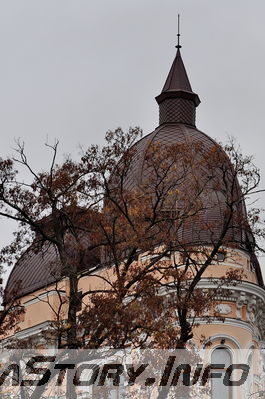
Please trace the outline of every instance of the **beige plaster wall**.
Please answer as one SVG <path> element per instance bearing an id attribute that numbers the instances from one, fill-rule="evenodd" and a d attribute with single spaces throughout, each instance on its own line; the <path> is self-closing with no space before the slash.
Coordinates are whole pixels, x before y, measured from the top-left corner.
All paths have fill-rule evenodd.
<path id="1" fill-rule="evenodd" d="M 41 295 L 45 294 L 45 292 L 54 290 L 56 286 L 52 285 L 44 290 L 39 290 L 31 294 L 24 296 L 21 300 L 21 304 L 25 306 L 25 315 L 21 318 L 20 329 L 22 330 L 31 328 L 46 321 L 54 320 L 55 315 L 52 309 L 58 309 L 59 302 L 57 294 L 53 293 L 47 298 L 43 298 L 34 303 L 34 299 Z M 249 256 L 242 251 L 227 250 L 227 259 L 223 262 L 216 262 L 208 268 L 202 277 L 220 277 L 224 275 L 226 271 L 232 268 L 244 270 L 244 279 L 252 283 L 256 283 L 257 279 L 255 273 L 251 268 Z M 225 322 L 220 325 L 211 324 L 209 325 L 203 325 L 196 329 L 195 335 L 204 335 L 208 337 L 218 334 L 224 333 L 232 337 L 236 337 L 242 348 L 246 347 L 252 340 L 252 335 L 244 329 L 238 327 L 227 325 Z M 93 289 L 104 288 L 108 288 L 108 284 L 99 277 L 95 275 L 91 275 L 81 279 L 79 283 L 79 289 L 83 292 Z M 98 275 L 102 275 L 113 281 L 115 277 L 111 268 L 98 272 Z M 236 306 L 234 302 L 224 301 L 232 308 L 228 318 L 236 318 Z M 66 291 L 66 298 L 69 288 L 67 278 L 56 287 Z M 245 306 L 242 309 L 242 318 L 245 319 L 246 315 Z M 65 308 L 61 318 L 65 316 Z M 213 307 L 217 304 L 216 302 Z"/>

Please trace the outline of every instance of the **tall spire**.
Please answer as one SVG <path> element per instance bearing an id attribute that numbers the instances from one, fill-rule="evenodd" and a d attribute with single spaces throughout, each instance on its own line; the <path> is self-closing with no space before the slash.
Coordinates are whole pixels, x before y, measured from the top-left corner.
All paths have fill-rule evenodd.
<path id="1" fill-rule="evenodd" d="M 156 101 L 158 102 L 159 106 L 160 124 L 167 123 L 183 123 L 191 125 L 195 125 L 195 120 L 196 108 L 200 102 L 199 96 L 195 93 L 192 90 L 184 64 L 180 52 L 181 44 L 180 46 L 179 15 L 178 16 L 178 31 L 177 38 L 178 36 L 177 52 L 163 88 L 161 94 L 156 97 Z"/>
<path id="2" fill-rule="evenodd" d="M 192 90 L 186 71 L 181 55 L 180 50 L 178 47 L 177 52 L 177 53 L 168 75 L 166 81 L 162 90 L 162 93 L 167 91 L 178 90 L 183 90 L 188 92 L 192 92 Z"/>
<path id="3" fill-rule="evenodd" d="M 180 14 L 178 14 L 178 30 L 177 37 L 178 39 L 177 46 L 174 46 L 179 49 L 183 46 L 180 45 Z"/>

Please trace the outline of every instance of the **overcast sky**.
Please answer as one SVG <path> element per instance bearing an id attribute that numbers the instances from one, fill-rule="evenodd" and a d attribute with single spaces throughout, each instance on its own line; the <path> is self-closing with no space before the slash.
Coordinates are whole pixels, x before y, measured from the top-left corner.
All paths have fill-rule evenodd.
<path id="1" fill-rule="evenodd" d="M 181 15 L 181 33 L 182 55 L 193 90 L 199 94 L 202 103 L 197 110 L 197 127 L 219 141 L 225 141 L 228 134 L 235 136 L 246 153 L 254 155 L 263 176 L 262 188 L 265 188 L 264 130 L 265 122 L 264 96 L 265 90 L 265 51 L 264 0 L 221 0 L 96 0 L 0 0 L 0 106 L 1 156 L 12 155 L 15 137 L 25 141 L 29 156 L 36 169 L 45 167 L 49 162 L 43 145 L 47 139 L 52 143 L 56 137 L 60 142 L 60 153 L 77 156 L 79 145 L 85 147 L 92 143 L 102 143 L 106 130 L 118 127 L 141 126 L 146 134 L 158 126 L 158 108 L 154 98 L 161 90 L 175 55 L 178 11 Z M 7 243 L 12 226 L 2 222 L 1 244 Z M 265 200 L 263 195 L 260 206 Z"/>

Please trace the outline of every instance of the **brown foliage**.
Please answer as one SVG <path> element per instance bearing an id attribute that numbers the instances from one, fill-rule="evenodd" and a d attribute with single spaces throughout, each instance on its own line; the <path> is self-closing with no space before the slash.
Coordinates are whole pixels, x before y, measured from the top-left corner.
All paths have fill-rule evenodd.
<path id="1" fill-rule="evenodd" d="M 103 345 L 109 345 L 117 348 L 131 344 L 137 347 L 182 347 L 193 337 L 192 330 L 197 321 L 196 317 L 203 317 L 217 293 L 224 285 L 228 286 L 239 282 L 243 277 L 230 272 L 217 282 L 216 290 L 206 292 L 199 289 L 198 285 L 207 269 L 214 262 L 218 252 L 227 247 L 244 248 L 252 253 L 257 243 L 249 225 L 259 222 L 259 212 L 252 211 L 252 220 L 247 220 L 245 198 L 255 191 L 259 181 L 259 175 L 250 158 L 244 158 L 233 142 L 226 147 L 230 160 L 219 144 L 206 149 L 198 143 L 179 143 L 169 146 L 154 142 L 146 150 L 143 169 L 139 181 L 131 187 L 130 180 L 136 164 L 136 142 L 141 136 L 141 129 L 135 128 L 125 133 L 120 129 L 107 133 L 105 147 L 91 146 L 78 163 L 68 158 L 61 166 L 56 163 L 58 142 L 52 147 L 53 159 L 48 171 L 38 173 L 32 170 L 27 160 L 23 145 L 18 143 L 19 158 L 15 160 L 0 160 L 0 215 L 18 221 L 19 227 L 13 243 L 1 251 L 2 260 L 11 263 L 31 244 L 35 251 L 41 251 L 45 244 L 55 247 L 56 256 L 54 261 L 59 273 L 53 280 L 58 282 L 63 276 L 69 280 L 69 293 L 62 304 L 67 306 L 66 316 L 62 312 L 62 305 L 53 310 L 55 314 L 51 325 L 56 333 L 52 337 L 59 347 L 75 348 L 80 347 L 97 348 Z M 91 275 L 97 276 L 100 284 L 81 293 L 78 290 L 80 280 Z M 32 179 L 31 183 L 20 182 L 16 168 L 16 163 L 22 164 L 31 173 Z M 261 236 L 264 232 L 260 229 L 255 232 Z"/>

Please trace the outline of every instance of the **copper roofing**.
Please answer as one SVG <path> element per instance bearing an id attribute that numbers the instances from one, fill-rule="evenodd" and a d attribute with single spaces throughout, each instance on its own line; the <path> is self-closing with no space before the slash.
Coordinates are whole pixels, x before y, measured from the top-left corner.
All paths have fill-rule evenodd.
<path id="1" fill-rule="evenodd" d="M 61 266 L 55 246 L 52 244 L 45 244 L 40 248 L 33 243 L 25 252 L 17 262 L 14 267 L 10 275 L 5 289 L 4 302 L 8 302 L 13 297 L 20 297 L 31 293 L 58 281 L 62 278 Z M 94 249 L 95 250 L 89 250 L 84 254 L 82 264 L 78 266 L 78 270 L 83 271 L 84 269 L 88 269 L 100 263 L 100 256 L 98 250 Z M 71 245 L 69 245 L 69 256 L 74 256 L 71 250 Z M 84 241 L 89 246 L 90 242 L 89 238 L 85 238 Z"/>
<path id="2" fill-rule="evenodd" d="M 181 55 L 180 51 L 178 48 L 176 56 L 174 60 L 167 78 L 163 88 L 162 91 L 163 92 L 171 90 L 182 90 L 190 92 L 192 92 L 191 84 L 190 84 L 189 80 Z"/>
<path id="3" fill-rule="evenodd" d="M 38 251 L 34 251 L 32 247 L 28 248 L 15 265 L 8 279 L 5 291 L 5 302 L 9 301 L 10 297 L 22 296 L 46 286 L 58 280 L 59 276 L 57 258 L 55 246 L 50 245 Z"/>
<path id="4" fill-rule="evenodd" d="M 200 102 L 199 96 L 192 91 L 191 85 L 181 56 L 180 50 L 178 47 L 177 52 L 164 86 L 161 93 L 156 98 L 157 103 L 159 104 L 160 124 L 165 123 L 185 123 L 195 126 L 195 110 Z"/>

